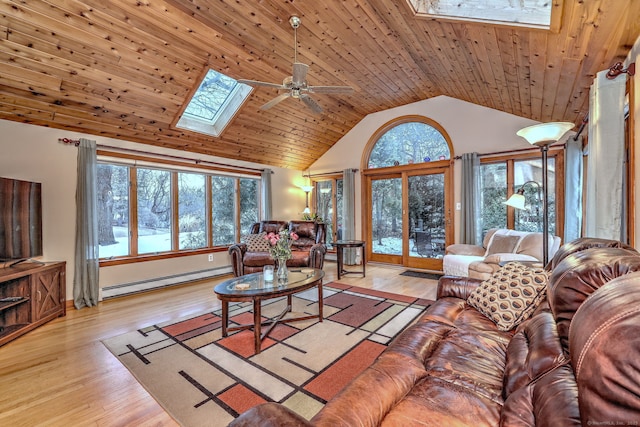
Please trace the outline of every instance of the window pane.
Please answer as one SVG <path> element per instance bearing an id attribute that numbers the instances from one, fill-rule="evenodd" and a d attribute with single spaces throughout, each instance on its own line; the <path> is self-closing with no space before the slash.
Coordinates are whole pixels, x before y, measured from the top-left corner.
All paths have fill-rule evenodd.
<path id="1" fill-rule="evenodd" d="M 425 175 L 417 175 L 408 177 L 409 218 L 410 256 L 438 259 L 444 257 L 445 241 L 445 201 L 444 192 L 445 182 L 443 173 Z"/>
<path id="2" fill-rule="evenodd" d="M 259 205 L 258 198 L 259 194 L 258 187 L 259 181 L 255 179 L 240 178 L 240 222 L 241 220 L 240 229 L 242 235 L 249 233 L 251 225 L 259 221 Z"/>
<path id="3" fill-rule="evenodd" d="M 232 78 L 218 72 L 214 70 L 210 69 L 204 78 L 198 89 L 185 109 L 185 114 L 205 120 L 212 121 L 237 85 L 237 81 Z"/>
<path id="4" fill-rule="evenodd" d="M 325 224 L 326 230 L 326 241 L 327 249 L 331 249 L 333 240 L 333 205 L 332 201 L 333 185 L 333 180 L 317 181 L 316 190 L 316 198 L 317 214 Z"/>
<path id="5" fill-rule="evenodd" d="M 99 164 L 97 168 L 97 194 L 98 228 L 99 257 L 104 258 L 129 255 L 129 168 L 125 166 Z"/>
<path id="6" fill-rule="evenodd" d="M 534 159 L 514 162 L 514 192 L 526 183 L 524 187 L 525 193 L 525 210 L 515 209 L 515 229 L 523 231 L 542 231 L 543 214 L 542 189 L 542 159 Z M 555 234 L 556 213 L 555 202 L 555 158 L 548 158 L 548 205 L 549 233 Z"/>
<path id="7" fill-rule="evenodd" d="M 390 179 L 379 179 L 371 182 L 372 204 L 372 214 L 371 223 L 373 227 L 373 235 L 372 249 L 373 253 L 397 255 L 402 255 L 402 178 L 392 178 Z"/>
<path id="8" fill-rule="evenodd" d="M 507 179 L 506 175 L 507 171 L 507 167 L 506 163 L 492 163 L 490 164 L 482 164 L 480 177 L 481 183 L 481 204 L 480 208 L 482 215 L 482 235 L 484 236 L 487 230 L 494 228 L 507 228 L 507 206 L 502 202 L 506 201 L 507 189 Z"/>
<path id="9" fill-rule="evenodd" d="M 234 222 L 235 214 L 235 178 L 220 176 L 211 176 L 212 188 L 212 219 L 213 245 L 216 246 L 233 244 L 236 241 L 235 236 L 235 226 Z"/>
<path id="10" fill-rule="evenodd" d="M 450 157 L 449 147 L 444 137 L 438 130 L 431 126 L 420 122 L 401 123 L 386 132 L 378 139 L 372 151 L 369 160 L 369 168 L 385 167 L 449 159 Z"/>
<path id="11" fill-rule="evenodd" d="M 170 251 L 172 247 L 171 230 L 171 174 L 167 171 L 139 168 L 137 172 L 138 232 L 138 250 L 139 254 Z"/>
<path id="12" fill-rule="evenodd" d="M 206 236 L 206 206 L 205 183 L 205 176 L 201 174 L 187 173 L 178 173 L 178 216 L 179 238 L 179 249 L 195 249 L 205 247 L 207 243 Z"/>

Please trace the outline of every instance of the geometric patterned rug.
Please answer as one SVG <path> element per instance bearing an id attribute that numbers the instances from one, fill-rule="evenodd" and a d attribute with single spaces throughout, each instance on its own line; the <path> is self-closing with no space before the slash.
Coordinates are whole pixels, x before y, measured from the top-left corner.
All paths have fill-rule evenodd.
<path id="1" fill-rule="evenodd" d="M 350 381 L 372 363 L 396 335 L 412 323 L 433 301 L 335 283 L 323 284 L 324 304 L 324 321 L 316 319 L 277 325 L 263 342 L 261 354 L 255 355 L 252 330 L 239 331 L 221 338 L 221 309 L 196 315 L 176 322 L 154 325 L 104 340 L 104 344 L 178 423 L 184 426 L 225 426 L 241 413 L 262 402 L 279 402 L 308 419 L 312 418 L 325 404 Z M 314 288 L 294 295 L 292 316 L 317 313 L 317 290 Z M 251 302 L 230 304 L 230 324 L 252 323 L 252 306 Z M 286 298 L 263 301 L 262 312 L 266 318 L 281 313 L 286 303 Z"/>

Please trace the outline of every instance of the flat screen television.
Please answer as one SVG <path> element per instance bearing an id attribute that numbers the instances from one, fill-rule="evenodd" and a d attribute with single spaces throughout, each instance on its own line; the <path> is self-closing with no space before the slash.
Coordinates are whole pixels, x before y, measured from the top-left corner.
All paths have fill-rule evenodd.
<path id="1" fill-rule="evenodd" d="M 41 183 L 32 182 L 0 177 L 0 261 L 18 261 L 43 255 L 42 228 L 42 214 Z"/>

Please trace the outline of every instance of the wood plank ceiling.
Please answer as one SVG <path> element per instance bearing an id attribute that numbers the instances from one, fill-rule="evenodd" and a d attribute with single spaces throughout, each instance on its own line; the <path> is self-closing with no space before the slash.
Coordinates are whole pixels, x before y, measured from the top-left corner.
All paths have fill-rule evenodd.
<path id="1" fill-rule="evenodd" d="M 564 120 L 580 123 L 588 108 L 588 89 L 596 73 L 624 59 L 640 32 L 640 0 L 564 0 L 561 5 L 560 32 L 420 18 L 415 17 L 405 0 L 334 0 L 320 1 L 272 0 L 1 0 L 0 5 L 0 118 L 199 153 L 302 170 L 308 167 L 366 115 L 441 94 L 539 121 Z M 317 116 L 297 100 L 289 99 L 265 112 L 258 108 L 278 93 L 268 88 L 257 88 L 219 139 L 177 129 L 173 125 L 208 66 L 235 78 L 277 82 L 291 74 L 293 58 L 293 31 L 288 21 L 293 14 L 303 19 L 298 32 L 298 60 L 310 65 L 308 80 L 311 85 L 351 85 L 356 91 L 349 95 L 313 95 L 326 112 Z"/>

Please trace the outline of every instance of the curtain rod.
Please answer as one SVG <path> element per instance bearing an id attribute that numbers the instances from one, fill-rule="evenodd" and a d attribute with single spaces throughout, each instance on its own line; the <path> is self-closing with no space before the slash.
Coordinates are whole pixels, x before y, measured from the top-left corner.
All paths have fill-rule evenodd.
<path id="1" fill-rule="evenodd" d="M 140 150 L 112 146 L 100 144 L 96 144 L 97 148 L 114 150 L 131 153 L 131 154 L 148 155 L 175 160 L 190 162 L 193 162 L 197 165 L 210 165 L 231 168 L 240 169 L 257 172 L 262 172 L 266 169 L 252 168 L 243 166 L 233 165 L 210 161 L 190 158 L 167 154 L 163 154 L 148 152 Z M 58 141 L 67 144 L 72 144 L 77 147 L 81 140 L 74 140 L 67 138 L 58 138 Z"/>
<path id="2" fill-rule="evenodd" d="M 479 154 L 478 153 L 479 157 L 492 156 L 504 154 L 516 153 L 523 152 L 534 151 L 538 152 L 540 150 L 536 145 L 535 147 L 520 149 L 508 150 L 493 152 Z M 563 144 L 549 145 L 549 149 L 558 148 L 565 148 L 566 143 L 561 143 Z M 463 159 L 461 155 L 454 157 L 454 160 L 458 160 Z"/>
<path id="3" fill-rule="evenodd" d="M 303 175 L 303 177 L 308 178 L 318 177 L 330 175 L 336 175 L 341 174 L 344 172 L 342 171 L 337 171 L 333 172 L 328 172 L 312 174 Z M 351 171 L 355 173 L 356 172 L 358 172 L 358 169 L 356 168 L 352 168 Z"/>
<path id="4" fill-rule="evenodd" d="M 490 156 L 505 154 L 533 151 L 539 151 L 539 148 L 535 147 L 530 148 L 518 149 L 493 152 L 479 154 L 478 153 L 479 157 Z M 458 160 L 462 159 L 462 155 L 454 156 L 454 160 Z M 555 146 L 558 147 L 560 146 Z"/>

